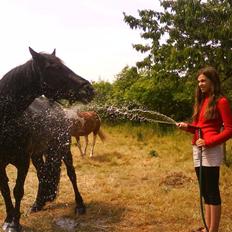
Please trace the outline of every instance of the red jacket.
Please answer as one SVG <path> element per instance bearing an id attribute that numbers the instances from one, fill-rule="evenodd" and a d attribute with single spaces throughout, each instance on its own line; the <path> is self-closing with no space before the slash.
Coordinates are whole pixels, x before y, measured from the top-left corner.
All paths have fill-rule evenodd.
<path id="1" fill-rule="evenodd" d="M 198 121 L 196 121 L 191 124 L 190 123 L 188 129 L 186 130 L 194 134 L 193 141 L 192 139 L 192 144 L 195 144 L 197 139 L 198 139 L 198 130 L 193 127 L 190 125 L 201 128 L 202 133 L 202 137 L 205 141 L 205 146 L 210 147 L 223 143 L 231 137 L 232 137 L 232 114 L 229 103 L 226 97 L 222 97 L 220 98 L 219 98 L 216 104 L 216 110 L 218 111 L 219 115 L 220 116 L 215 119 L 205 119 L 204 115 L 209 99 L 207 98 L 206 97 L 201 108 Z"/>

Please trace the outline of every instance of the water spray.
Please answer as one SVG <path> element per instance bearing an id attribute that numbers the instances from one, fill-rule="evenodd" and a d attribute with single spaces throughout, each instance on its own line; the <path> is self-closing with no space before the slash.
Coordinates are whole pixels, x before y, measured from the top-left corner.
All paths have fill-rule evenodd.
<path id="1" fill-rule="evenodd" d="M 94 111 L 98 113 L 101 117 L 101 118 L 105 118 L 115 120 L 127 120 L 141 122 L 159 123 L 163 124 L 176 125 L 177 122 L 171 118 L 165 115 L 155 111 L 146 110 L 139 108 L 135 109 L 131 109 L 127 107 L 123 107 L 109 106 L 106 105 L 102 106 L 91 104 L 87 104 L 89 105 L 77 105 L 68 109 L 66 109 L 66 114 L 76 114 L 76 112 L 85 111 Z"/>
<path id="2" fill-rule="evenodd" d="M 171 118 L 165 115 L 155 111 L 152 111 L 140 109 L 129 109 L 125 107 L 121 108 L 111 106 L 106 109 L 107 114 L 111 117 L 124 119 L 128 119 L 132 121 L 146 122 L 157 123 L 168 124 L 172 125 L 176 125 L 177 122 Z"/>

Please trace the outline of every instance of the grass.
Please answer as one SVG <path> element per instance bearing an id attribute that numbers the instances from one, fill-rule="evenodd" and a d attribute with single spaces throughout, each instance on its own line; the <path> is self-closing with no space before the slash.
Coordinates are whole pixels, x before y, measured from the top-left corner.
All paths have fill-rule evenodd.
<path id="1" fill-rule="evenodd" d="M 107 138 L 104 144 L 98 139 L 95 148 L 95 153 L 92 159 L 87 156 L 82 159 L 73 139 L 72 151 L 78 180 L 78 186 L 87 207 L 87 214 L 80 216 L 74 216 L 74 196 L 71 184 L 67 176 L 64 164 L 62 168 L 61 180 L 58 198 L 53 202 L 47 205 L 44 210 L 38 213 L 28 214 L 28 210 L 34 201 L 38 184 L 35 169 L 31 166 L 26 180 L 24 196 L 21 209 L 22 213 L 21 221 L 25 232 L 49 232 L 54 231 L 58 232 L 67 231 L 90 232 L 148 232 L 152 231 L 161 232 L 186 232 L 202 225 L 199 204 L 199 192 L 192 163 L 191 142 L 191 135 L 176 130 L 172 133 L 160 132 L 150 126 L 138 125 L 132 126 L 128 125 L 102 125 Z M 221 232 L 232 232 L 231 220 L 232 216 L 232 168 L 223 165 L 221 171 L 221 190 L 223 205 L 221 224 Z M 59 218 L 70 220 L 76 223 L 76 228 L 71 230 L 61 228 L 56 223 Z M 15 168 L 10 165 L 7 170 L 10 181 L 11 190 L 14 184 Z M 5 215 L 4 203 L 0 197 L 0 221 L 3 222 Z M 228 142 L 227 151 L 231 150 L 231 141 Z"/>

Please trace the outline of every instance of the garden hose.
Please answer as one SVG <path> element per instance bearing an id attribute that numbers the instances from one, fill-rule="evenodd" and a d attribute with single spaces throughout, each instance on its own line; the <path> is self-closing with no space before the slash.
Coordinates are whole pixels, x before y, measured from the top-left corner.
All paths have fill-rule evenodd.
<path id="1" fill-rule="evenodd" d="M 199 181 L 200 197 L 200 202 L 201 214 L 203 222 L 207 232 L 209 232 L 209 230 L 206 223 L 205 218 L 203 204 L 202 186 L 202 146 L 199 147 L 200 155 L 200 160 L 199 175 Z M 202 138 L 202 133 L 201 128 L 198 128 L 198 138 Z"/>

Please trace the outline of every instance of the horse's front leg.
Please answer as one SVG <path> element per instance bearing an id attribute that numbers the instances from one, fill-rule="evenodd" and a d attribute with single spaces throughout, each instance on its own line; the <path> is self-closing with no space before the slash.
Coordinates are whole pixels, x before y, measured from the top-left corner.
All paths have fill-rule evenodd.
<path id="1" fill-rule="evenodd" d="M 8 179 L 5 168 L 6 168 L 6 166 L 0 163 L 0 190 L 2 195 L 4 199 L 6 210 L 6 214 L 7 214 L 6 218 L 2 227 L 4 231 L 8 228 L 9 224 L 12 222 L 14 214 L 14 207 L 11 199 L 10 190 L 8 184 Z"/>
<path id="2" fill-rule="evenodd" d="M 23 197 L 24 193 L 24 185 L 26 177 L 28 172 L 30 160 L 30 159 L 29 155 L 28 157 L 23 157 L 17 165 L 18 170 L 17 175 L 16 184 L 14 188 L 15 206 L 15 210 L 13 219 L 11 223 L 7 229 L 7 232 L 17 232 L 21 231 L 22 227 L 20 224 L 20 209 L 21 201 Z"/>
<path id="3" fill-rule="evenodd" d="M 67 174 L 72 184 L 74 191 L 75 195 L 75 199 L 76 203 L 75 213 L 84 214 L 86 210 L 83 200 L 77 186 L 77 180 L 74 166 L 73 165 L 73 160 L 71 152 L 69 148 L 68 147 L 67 152 L 64 152 L 64 155 L 63 160 L 66 166 L 67 172 Z"/>
<path id="4" fill-rule="evenodd" d="M 86 153 L 83 153 L 81 148 L 80 137 L 79 136 L 75 136 L 77 143 L 77 145 L 81 154 L 82 158 L 85 154 Z"/>

